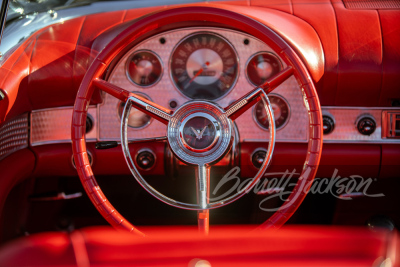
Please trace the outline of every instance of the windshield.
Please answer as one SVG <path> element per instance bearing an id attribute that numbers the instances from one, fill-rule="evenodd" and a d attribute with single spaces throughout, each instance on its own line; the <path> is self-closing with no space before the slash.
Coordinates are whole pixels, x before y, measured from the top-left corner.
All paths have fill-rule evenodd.
<path id="1" fill-rule="evenodd" d="M 11 52 L 18 47 L 21 43 L 38 30 L 49 25 L 57 23 L 62 23 L 67 20 L 80 16 L 103 12 L 108 12 L 122 10 L 155 6 L 165 7 L 167 5 L 172 5 L 188 3 L 219 1 L 217 0 L 113 0 L 24 0 L 10 0 L 6 23 L 0 46 L 0 65 L 5 61 L 7 53 Z"/>
<path id="2" fill-rule="evenodd" d="M 7 17 L 7 21 L 20 17 L 22 15 L 26 15 L 43 12 L 46 12 L 50 10 L 58 10 L 73 7 L 85 5 L 89 5 L 94 2 L 107 1 L 105 0 L 12 0 L 9 4 L 9 8 Z"/>

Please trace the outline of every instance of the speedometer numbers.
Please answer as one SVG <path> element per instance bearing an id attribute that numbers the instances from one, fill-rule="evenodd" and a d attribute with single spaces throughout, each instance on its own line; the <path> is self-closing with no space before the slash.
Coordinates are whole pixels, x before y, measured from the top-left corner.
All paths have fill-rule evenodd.
<path id="1" fill-rule="evenodd" d="M 202 99 L 215 100 L 227 94 L 233 87 L 236 82 L 238 75 L 238 58 L 235 50 L 227 41 L 220 36 L 213 33 L 206 33 L 204 32 L 191 35 L 185 38 L 177 45 L 172 54 L 170 62 L 172 80 L 180 92 L 191 99 Z"/>

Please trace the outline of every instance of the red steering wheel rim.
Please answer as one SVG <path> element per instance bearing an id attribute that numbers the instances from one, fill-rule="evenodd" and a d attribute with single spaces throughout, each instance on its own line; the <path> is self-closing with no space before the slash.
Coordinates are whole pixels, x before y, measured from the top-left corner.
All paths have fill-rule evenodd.
<path id="1" fill-rule="evenodd" d="M 104 48 L 95 59 L 86 73 L 78 91 L 74 107 L 71 132 L 73 153 L 79 177 L 88 196 L 102 216 L 115 228 L 124 229 L 142 235 L 140 231 L 124 218 L 109 202 L 97 183 L 88 160 L 85 136 L 85 129 L 88 106 L 94 90 L 92 83 L 94 79 L 103 77 L 110 63 L 129 45 L 138 43 L 144 35 L 148 34 L 159 28 L 166 27 L 177 23 L 188 22 L 201 24 L 205 22 L 222 24 L 230 27 L 234 26 L 238 30 L 252 35 L 269 45 L 275 52 L 279 54 L 288 66 L 292 66 L 296 70 L 294 74 L 302 90 L 309 116 L 309 135 L 308 150 L 304 167 L 297 184 L 283 206 L 258 228 L 264 229 L 273 227 L 278 228 L 284 224 L 299 207 L 306 195 L 316 174 L 322 150 L 322 115 L 318 97 L 312 80 L 304 64 L 291 47 L 269 28 L 255 20 L 240 14 L 222 9 L 209 7 L 184 7 L 170 9 L 153 14 L 133 22 Z"/>

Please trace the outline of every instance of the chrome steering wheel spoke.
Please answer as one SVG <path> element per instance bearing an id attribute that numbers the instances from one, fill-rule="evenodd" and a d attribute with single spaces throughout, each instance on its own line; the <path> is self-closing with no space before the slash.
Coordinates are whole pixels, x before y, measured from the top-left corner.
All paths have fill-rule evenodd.
<path id="1" fill-rule="evenodd" d="M 290 66 L 284 70 L 280 72 L 268 80 L 263 84 L 254 89 L 250 92 L 225 108 L 226 115 L 232 120 L 234 120 L 240 116 L 252 106 L 258 102 L 261 98 L 261 94 L 265 93 L 268 94 L 272 92 L 276 88 L 290 77 L 293 73 L 293 68 Z"/>
<path id="2" fill-rule="evenodd" d="M 206 165 L 197 165 L 196 168 L 196 177 L 197 199 L 197 204 L 204 210 L 198 210 L 197 214 L 198 218 L 198 228 L 201 233 L 208 234 L 209 230 L 209 211 L 207 208 L 209 202 L 210 186 L 210 166 Z"/>
<path id="3" fill-rule="evenodd" d="M 168 125 L 172 115 L 172 111 L 161 106 L 143 97 L 136 94 L 130 92 L 104 80 L 98 78 L 93 80 L 93 85 L 111 95 L 124 102 L 130 101 L 134 107 L 166 125 Z"/>

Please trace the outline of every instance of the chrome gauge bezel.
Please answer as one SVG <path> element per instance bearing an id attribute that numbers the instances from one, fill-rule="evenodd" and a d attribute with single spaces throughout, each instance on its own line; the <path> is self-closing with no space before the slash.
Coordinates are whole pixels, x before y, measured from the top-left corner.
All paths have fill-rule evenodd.
<path id="1" fill-rule="evenodd" d="M 139 88 L 147 89 L 150 88 L 154 86 L 161 81 L 162 77 L 164 73 L 164 67 L 163 62 L 160 57 L 156 53 L 151 50 L 145 49 L 140 49 L 132 52 L 127 59 L 125 63 L 125 74 L 130 82 L 135 86 Z M 157 58 L 160 63 L 161 67 L 160 74 L 156 81 L 151 84 L 147 85 L 142 85 L 138 84 L 132 80 L 131 76 L 129 73 L 128 67 L 131 60 L 136 54 L 141 53 L 141 52 L 145 52 L 149 53 L 153 55 Z"/>
<path id="2" fill-rule="evenodd" d="M 145 128 L 149 126 L 153 120 L 153 119 L 150 115 L 150 119 L 145 125 L 138 127 L 134 127 L 128 124 L 128 127 L 131 129 L 136 130 L 140 130 Z M 153 101 L 148 95 L 142 92 L 135 91 L 131 91 L 131 93 L 133 93 L 143 97 L 151 101 Z M 120 101 L 117 101 L 116 111 L 118 120 L 120 123 L 122 115 L 122 113 L 120 116 L 119 111 L 119 106 L 124 102 Z"/>
<path id="3" fill-rule="evenodd" d="M 280 130 L 284 129 L 289 122 L 291 117 L 291 108 L 288 101 L 281 95 L 273 93 L 269 94 L 268 93 L 269 98 L 271 99 L 271 97 L 277 97 L 284 101 L 285 103 L 288 107 L 288 115 L 287 119 L 284 124 L 279 127 L 280 128 L 276 127 L 276 131 L 280 131 Z M 252 111 L 252 117 L 254 121 L 257 125 L 260 128 L 264 131 L 269 132 L 269 129 L 267 129 L 262 125 L 259 122 L 256 117 L 256 108 L 258 103 L 257 103 L 253 106 Z M 270 102 L 272 101 L 270 100 Z M 272 109 L 272 106 L 271 107 Z"/>
<path id="4" fill-rule="evenodd" d="M 248 66 L 251 60 L 255 57 L 261 54 L 268 54 L 274 57 L 278 60 L 280 69 L 279 71 L 281 71 L 283 68 L 283 64 L 281 60 L 275 53 L 267 51 L 260 51 L 252 55 L 247 59 L 244 70 L 245 76 L 247 80 L 249 83 L 250 84 L 254 86 L 260 86 L 253 83 L 248 76 Z"/>
<path id="5" fill-rule="evenodd" d="M 232 91 L 235 87 L 240 76 L 240 59 L 236 50 L 229 40 L 220 34 L 210 31 L 205 30 L 201 30 L 189 34 L 185 36 L 179 41 L 177 42 L 173 48 L 169 57 L 169 61 L 168 65 L 169 69 L 168 71 L 170 80 L 180 95 L 189 100 L 197 100 L 191 98 L 187 96 L 180 90 L 178 85 L 175 82 L 173 77 L 172 76 L 172 67 L 171 67 L 173 56 L 176 50 L 180 45 L 181 43 L 195 35 L 202 34 L 207 34 L 216 36 L 220 38 L 226 42 L 231 48 L 234 51 L 237 64 L 237 74 L 234 81 L 231 86 L 226 92 L 225 94 L 217 98 L 210 100 L 213 101 L 217 101 L 228 96 Z"/>

